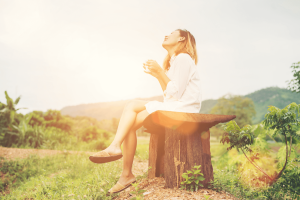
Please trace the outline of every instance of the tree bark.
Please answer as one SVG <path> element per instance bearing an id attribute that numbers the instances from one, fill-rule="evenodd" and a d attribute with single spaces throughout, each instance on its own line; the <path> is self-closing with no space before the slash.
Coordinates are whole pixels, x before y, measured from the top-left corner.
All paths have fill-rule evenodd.
<path id="1" fill-rule="evenodd" d="M 203 173 L 205 180 L 200 183 L 206 188 L 213 179 L 213 168 L 211 163 L 210 144 L 210 134 L 209 130 L 200 130 L 199 128 L 200 133 L 198 132 L 188 135 L 181 133 L 176 130 L 166 128 L 165 149 L 165 163 L 164 168 L 166 184 L 168 188 L 180 187 L 180 183 L 184 180 L 182 177 L 182 173 L 186 172 L 187 170 L 191 170 L 193 166 L 197 165 L 201 165 L 201 173 Z"/>

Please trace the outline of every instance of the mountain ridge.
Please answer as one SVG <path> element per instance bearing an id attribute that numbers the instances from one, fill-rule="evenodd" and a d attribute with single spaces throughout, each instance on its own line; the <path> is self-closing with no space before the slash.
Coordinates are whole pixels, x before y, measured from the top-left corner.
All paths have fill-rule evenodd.
<path id="1" fill-rule="evenodd" d="M 281 109 L 287 105 L 293 102 L 300 104 L 300 93 L 294 93 L 284 88 L 274 87 L 267 87 L 242 96 L 247 97 L 253 100 L 255 108 L 257 114 L 252 120 L 254 124 L 258 123 L 264 119 L 264 116 L 267 112 L 269 104 L 275 106 Z M 95 103 L 83 104 L 72 106 L 67 106 L 61 109 L 61 113 L 64 115 L 68 115 L 73 117 L 80 116 L 85 116 L 92 117 L 100 121 L 105 119 L 120 118 L 123 110 L 126 103 L 134 99 L 127 99 L 129 100 L 124 100 L 108 102 L 101 102 Z M 208 114 L 213 106 L 217 103 L 218 99 L 208 99 L 203 101 L 201 106 L 200 113 Z M 163 95 L 159 96 L 155 96 L 146 98 L 133 98 L 135 99 L 151 101 L 155 100 L 163 102 Z"/>

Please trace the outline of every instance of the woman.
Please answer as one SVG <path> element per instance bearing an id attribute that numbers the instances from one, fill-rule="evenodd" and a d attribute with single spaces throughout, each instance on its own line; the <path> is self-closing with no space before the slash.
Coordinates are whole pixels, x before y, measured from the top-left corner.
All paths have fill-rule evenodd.
<path id="1" fill-rule="evenodd" d="M 167 36 L 166 35 L 162 45 L 168 52 L 163 64 L 163 69 L 159 66 L 157 62 L 153 60 L 149 60 L 143 65 L 144 69 L 148 68 L 149 72 L 143 71 L 153 76 L 159 81 L 163 91 L 164 102 L 152 101 L 133 100 L 126 104 L 119 123 L 115 138 L 108 148 L 89 157 L 91 161 L 97 163 L 104 163 L 116 160 L 123 157 L 123 170 L 120 178 L 116 185 L 109 190 L 109 193 L 117 193 L 127 188 L 135 181 L 135 177 L 131 171 L 137 143 L 136 130 L 140 128 L 145 118 L 150 114 L 158 110 L 163 110 L 179 112 L 195 113 L 199 113 L 201 106 L 201 98 L 199 76 L 196 65 L 197 63 L 197 55 L 195 38 L 189 31 L 185 30 L 177 29 Z M 121 146 L 123 142 L 123 153 L 122 155 Z"/>

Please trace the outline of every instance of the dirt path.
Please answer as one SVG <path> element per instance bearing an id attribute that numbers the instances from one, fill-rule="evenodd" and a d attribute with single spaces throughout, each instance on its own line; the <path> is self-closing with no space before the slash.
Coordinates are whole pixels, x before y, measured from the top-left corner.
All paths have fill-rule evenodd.
<path id="1" fill-rule="evenodd" d="M 175 189 L 165 188 L 165 182 L 163 178 L 155 178 L 153 179 L 144 179 L 139 182 L 139 187 L 144 190 L 147 190 L 144 193 L 144 199 L 147 200 L 156 200 L 154 199 L 160 200 L 164 199 L 173 200 L 199 200 L 205 199 L 204 195 L 208 195 L 211 197 L 208 199 L 216 199 L 214 200 L 224 199 L 231 200 L 236 199 L 232 195 L 224 193 L 219 193 L 209 189 L 201 189 L 196 192 L 191 192 L 183 190 Z M 9 160 L 12 160 L 16 158 L 27 158 L 30 154 L 35 154 L 41 157 L 50 156 L 55 155 L 61 153 L 69 153 L 74 154 L 85 153 L 89 156 L 95 152 L 70 151 L 49 150 L 43 149 L 28 149 L 8 148 L 0 146 L 0 157 L 3 157 Z M 135 159 L 133 165 L 133 172 L 136 176 L 139 175 L 143 175 L 147 171 L 148 167 L 148 161 L 143 161 L 141 162 L 137 159 Z M 134 191 L 133 185 L 131 187 L 120 193 L 120 196 L 115 199 L 122 200 L 126 200 L 131 198 L 130 192 Z"/>

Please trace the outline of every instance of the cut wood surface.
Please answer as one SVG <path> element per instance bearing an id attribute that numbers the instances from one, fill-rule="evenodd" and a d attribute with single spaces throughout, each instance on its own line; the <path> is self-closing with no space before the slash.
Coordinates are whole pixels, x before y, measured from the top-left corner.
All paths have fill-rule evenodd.
<path id="1" fill-rule="evenodd" d="M 147 132 L 154 134 L 156 134 L 164 131 L 164 128 L 169 128 L 176 129 L 187 134 L 192 134 L 200 127 L 203 129 L 208 129 L 217 124 L 227 122 L 235 118 L 235 115 L 220 115 L 210 114 L 190 113 L 167 111 L 158 110 L 152 113 L 144 120 L 143 125 Z"/>
<path id="2" fill-rule="evenodd" d="M 206 189 L 213 178 L 213 168 L 211 163 L 210 142 L 210 135 L 209 128 L 219 123 L 227 122 L 235 118 L 235 115 L 219 115 L 211 114 L 189 113 L 156 110 L 156 112 L 152 113 L 144 120 L 143 125 L 147 132 L 151 133 L 151 136 L 149 148 L 149 164 L 150 170 L 148 176 L 150 178 L 158 177 L 163 175 L 166 181 L 166 187 L 170 188 L 179 187 L 181 182 L 183 181 L 182 174 L 196 165 L 201 165 L 201 171 L 204 175 L 205 180 L 201 182 Z"/>

